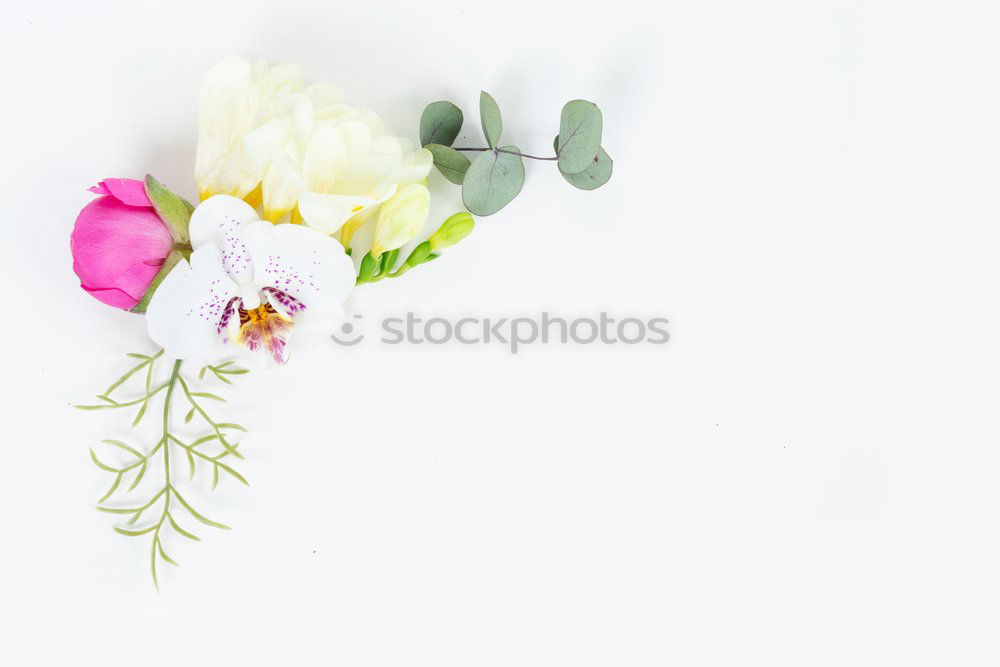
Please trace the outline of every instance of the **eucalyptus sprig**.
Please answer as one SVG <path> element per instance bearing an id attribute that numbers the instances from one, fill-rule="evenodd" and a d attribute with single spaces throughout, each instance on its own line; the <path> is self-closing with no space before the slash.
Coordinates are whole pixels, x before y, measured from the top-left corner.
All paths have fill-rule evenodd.
<path id="1" fill-rule="evenodd" d="M 98 396 L 99 404 L 75 406 L 85 410 L 119 409 L 139 405 L 139 410 L 131 424 L 137 426 L 154 396 L 163 395 L 162 426 L 158 442 L 146 452 L 118 440 L 105 440 L 101 442 L 130 454 L 131 460 L 118 466 L 108 464 L 91 448 L 90 455 L 93 462 L 101 470 L 115 475 L 111 485 L 98 501 L 98 511 L 129 517 L 124 525 L 114 526 L 115 531 L 130 538 L 152 534 L 150 546 L 150 566 L 154 585 L 158 588 L 157 559 L 172 565 L 178 565 L 165 551 L 163 539 L 169 531 L 195 541 L 201 538 L 186 529 L 178 521 L 177 513 L 181 510 L 201 524 L 228 531 L 229 526 L 210 519 L 195 509 L 179 490 L 180 479 L 172 473 L 171 452 L 183 452 L 188 462 L 188 481 L 194 480 L 199 463 L 210 466 L 212 471 L 212 491 L 218 486 L 221 475 L 225 474 L 247 486 L 247 481 L 239 472 L 221 460 L 228 456 L 242 459 L 243 455 L 237 451 L 238 443 L 230 442 L 233 432 L 247 430 L 239 424 L 219 421 L 210 416 L 202 401 L 225 401 L 222 397 L 208 392 L 192 389 L 193 383 L 182 376 L 180 359 L 174 362 L 167 380 L 159 384 L 154 383 L 156 363 L 164 355 L 162 350 L 152 355 L 132 354 L 127 355 L 140 361 Z M 187 424 L 198 414 L 211 432 L 188 443 L 183 441 L 170 427 L 172 401 L 176 391 L 182 391 L 190 407 L 184 420 Z M 162 481 L 157 483 L 157 490 L 144 501 L 132 502 L 123 507 L 106 505 L 129 476 L 131 480 L 125 494 L 131 493 L 139 486 L 156 457 L 162 459 Z M 249 372 L 226 362 L 202 367 L 197 380 L 203 380 L 207 372 L 226 384 L 232 384 L 230 377 Z M 112 394 L 123 388 L 134 377 L 144 378 L 144 392 L 137 398 L 123 401 L 112 398 Z M 155 516 L 144 525 L 135 526 L 150 512 Z"/>
<path id="2" fill-rule="evenodd" d="M 578 99 L 565 103 L 561 113 L 559 133 L 554 140 L 554 156 L 527 155 L 514 145 L 500 145 L 503 123 L 498 104 L 486 91 L 480 91 L 480 119 L 487 147 L 453 147 L 464 121 L 461 108 L 448 101 L 438 101 L 428 105 L 420 118 L 420 143 L 432 153 L 434 164 L 446 179 L 462 187 L 463 203 L 471 213 L 482 216 L 493 215 L 511 202 L 521 191 L 525 177 L 523 159 L 557 162 L 559 171 L 567 182 L 580 189 L 593 190 L 607 183 L 612 173 L 614 163 L 602 146 L 603 115 L 595 103 Z M 478 152 L 483 153 L 471 161 L 463 152 Z"/>

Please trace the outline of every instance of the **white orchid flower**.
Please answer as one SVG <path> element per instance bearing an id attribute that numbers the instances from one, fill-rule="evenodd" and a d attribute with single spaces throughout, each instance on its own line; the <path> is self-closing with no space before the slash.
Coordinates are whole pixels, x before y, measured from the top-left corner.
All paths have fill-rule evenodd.
<path id="1" fill-rule="evenodd" d="M 355 285 L 354 265 L 335 239 L 304 226 L 263 221 L 249 204 L 232 196 L 216 195 L 202 202 L 191 215 L 189 230 L 193 250 L 189 262 L 180 262 L 157 288 L 146 312 L 150 336 L 174 359 L 210 360 L 220 344 L 228 341 L 241 343 L 251 350 L 267 350 L 277 364 L 287 361 L 287 340 L 295 323 L 337 313 Z"/>
<path id="2" fill-rule="evenodd" d="M 304 86 L 301 71 L 291 64 L 268 67 L 264 62 L 251 63 L 231 56 L 210 69 L 202 82 L 196 176 L 202 198 L 221 193 L 234 195 L 262 208 L 264 218 L 273 222 L 285 219 L 303 223 L 330 235 L 352 219 L 351 232 L 401 187 L 426 179 L 432 165 L 432 155 L 425 149 L 414 149 L 412 142 L 389 133 L 376 114 L 347 107 L 336 87 L 326 82 Z"/>

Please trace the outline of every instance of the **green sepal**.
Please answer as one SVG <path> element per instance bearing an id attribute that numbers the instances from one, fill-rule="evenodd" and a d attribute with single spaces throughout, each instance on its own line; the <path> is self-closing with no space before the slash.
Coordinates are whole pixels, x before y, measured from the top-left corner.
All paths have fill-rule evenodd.
<path id="1" fill-rule="evenodd" d="M 379 265 L 378 274 L 380 275 L 388 273 L 392 269 L 396 262 L 399 255 L 399 249 L 397 248 L 383 254 Z"/>
<path id="2" fill-rule="evenodd" d="M 366 253 L 361 262 L 357 279 L 358 284 L 366 282 L 370 280 L 374 276 L 379 265 L 379 262 L 370 253 Z"/>
<path id="3" fill-rule="evenodd" d="M 148 287 L 142 298 L 135 306 L 131 308 L 131 312 L 140 313 L 145 313 L 148 306 L 156 290 L 160 284 L 175 266 L 182 260 L 187 258 L 181 250 L 177 249 L 173 249 L 164 261 L 159 270 Z"/>
<path id="4" fill-rule="evenodd" d="M 170 231 L 175 243 L 184 244 L 188 243 L 190 239 L 188 228 L 190 219 L 194 206 L 165 187 L 151 175 L 147 174 L 145 178 L 145 188 L 147 196 L 158 214 Z"/>
<path id="5" fill-rule="evenodd" d="M 412 267 L 428 261 L 428 257 L 432 254 L 432 247 L 430 241 L 425 241 L 415 247 L 407 259 L 405 263 Z"/>

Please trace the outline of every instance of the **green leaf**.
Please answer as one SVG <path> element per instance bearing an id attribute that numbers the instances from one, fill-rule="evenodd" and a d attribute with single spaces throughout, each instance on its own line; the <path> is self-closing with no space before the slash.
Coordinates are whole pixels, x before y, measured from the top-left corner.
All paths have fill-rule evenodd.
<path id="1" fill-rule="evenodd" d="M 459 185 L 463 183 L 465 175 L 471 163 L 465 155 L 455 149 L 439 144 L 429 144 L 424 147 L 432 153 L 434 164 L 446 179 L 455 184 Z"/>
<path id="2" fill-rule="evenodd" d="M 587 169 L 575 174 L 568 174 L 559 169 L 565 180 L 575 187 L 584 190 L 594 190 L 607 183 L 612 174 L 613 166 L 613 161 L 602 147 L 596 157 Z"/>
<path id="3" fill-rule="evenodd" d="M 102 443 L 111 445 L 116 446 L 129 452 L 133 454 L 140 459 L 143 459 L 143 454 L 134 448 L 131 447 L 120 441 L 114 440 L 103 440 Z"/>
<path id="4" fill-rule="evenodd" d="M 247 432 L 246 428 L 238 424 L 232 423 L 220 423 L 216 426 L 221 429 L 228 428 L 238 430 L 243 432 Z"/>
<path id="5" fill-rule="evenodd" d="M 165 187 L 152 176 L 147 174 L 145 178 L 145 190 L 149 199 L 157 213 L 169 229 L 175 242 L 180 243 L 188 243 L 190 239 L 188 228 L 190 218 L 194 208 L 191 204 Z"/>
<path id="6" fill-rule="evenodd" d="M 203 524 L 225 530 L 230 530 L 231 528 L 224 524 L 211 520 L 197 512 L 180 494 L 175 491 L 174 496 L 192 516 Z"/>
<path id="7" fill-rule="evenodd" d="M 113 527 L 115 531 L 123 535 L 130 536 L 139 536 L 151 532 L 157 528 L 157 524 L 154 524 L 145 528 L 135 530 L 127 529 L 116 526 Z"/>
<path id="8" fill-rule="evenodd" d="M 140 313 L 144 313 L 156 290 L 160 284 L 177 264 L 183 259 L 182 253 L 178 250 L 174 248 L 167 257 L 147 289 L 142 298 L 131 310 L 131 312 Z"/>
<path id="9" fill-rule="evenodd" d="M 506 146 L 497 151 L 488 151 L 479 156 L 472 164 L 466 174 L 462 190 L 464 203 L 467 209 L 474 214 L 482 216 L 492 215 L 508 204 L 521 190 L 524 180 L 524 165 L 521 157 L 519 149 L 514 146 Z"/>
<path id="10" fill-rule="evenodd" d="M 494 98 L 484 91 L 481 91 L 480 102 L 480 112 L 481 124 L 488 144 L 490 148 L 496 148 L 499 142 L 502 130 L 502 120 L 499 108 Z"/>
<path id="11" fill-rule="evenodd" d="M 119 472 L 116 477 L 113 483 L 106 493 L 100 498 L 98 502 L 101 503 L 107 500 L 117 489 L 122 479 L 123 472 Z"/>
<path id="12" fill-rule="evenodd" d="M 168 556 L 164 550 L 161 543 L 159 539 L 157 539 L 156 544 L 159 554 L 164 561 L 175 566 L 178 566 L 178 563 Z"/>
<path id="13" fill-rule="evenodd" d="M 230 467 L 217 461 L 216 460 L 216 465 L 232 476 L 234 477 L 246 486 L 250 486 L 249 485 L 248 481 L 240 474 L 236 471 Z"/>
<path id="14" fill-rule="evenodd" d="M 131 424 L 133 428 L 137 426 L 141 421 L 146 411 L 148 405 L 148 401 L 144 401 L 141 405 L 139 410 L 136 415 Z"/>
<path id="15" fill-rule="evenodd" d="M 175 531 L 181 535 L 190 539 L 194 541 L 201 541 L 201 538 L 185 530 L 179 526 L 171 515 L 167 514 L 167 518 L 170 524 Z"/>
<path id="16" fill-rule="evenodd" d="M 103 470 L 116 473 L 120 472 L 119 469 L 114 468 L 107 465 L 103 463 L 97 458 L 96 454 L 93 449 L 90 449 L 90 454 L 92 459 L 96 466 Z"/>
<path id="17" fill-rule="evenodd" d="M 134 514 L 142 510 L 139 508 L 112 508 L 97 506 L 96 509 L 103 512 L 107 513 L 118 514 Z"/>
<path id="18" fill-rule="evenodd" d="M 136 488 L 144 477 L 147 467 L 147 463 L 145 460 L 141 465 L 137 474 L 133 481 L 128 490 L 130 492 Z"/>
<path id="19" fill-rule="evenodd" d="M 588 168 L 597 156 L 600 149 L 603 123 L 601 112 L 595 104 L 584 100 L 574 100 L 567 103 L 562 109 L 557 150 L 559 169 L 565 174 L 577 174 Z"/>
<path id="20" fill-rule="evenodd" d="M 419 130 L 421 145 L 425 147 L 429 144 L 437 144 L 447 146 L 451 146 L 458 135 L 462 126 L 464 118 L 461 109 L 449 101 L 438 101 L 430 104 L 426 107 L 421 116 Z"/>
<path id="21" fill-rule="evenodd" d="M 203 398 L 222 402 L 226 402 L 224 398 L 214 394 L 206 392 L 190 392 L 189 395 L 193 397 Z"/>

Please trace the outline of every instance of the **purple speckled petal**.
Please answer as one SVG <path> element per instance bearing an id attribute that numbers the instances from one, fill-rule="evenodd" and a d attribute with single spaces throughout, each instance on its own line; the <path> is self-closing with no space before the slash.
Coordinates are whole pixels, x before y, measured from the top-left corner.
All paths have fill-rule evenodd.
<path id="1" fill-rule="evenodd" d="M 254 284 L 274 302 L 291 316 L 307 308 L 309 313 L 320 315 L 337 312 L 354 287 L 356 277 L 353 264 L 339 243 L 330 237 L 305 226 L 288 224 L 276 225 L 264 221 L 248 224 L 243 233 L 254 264 Z"/>

